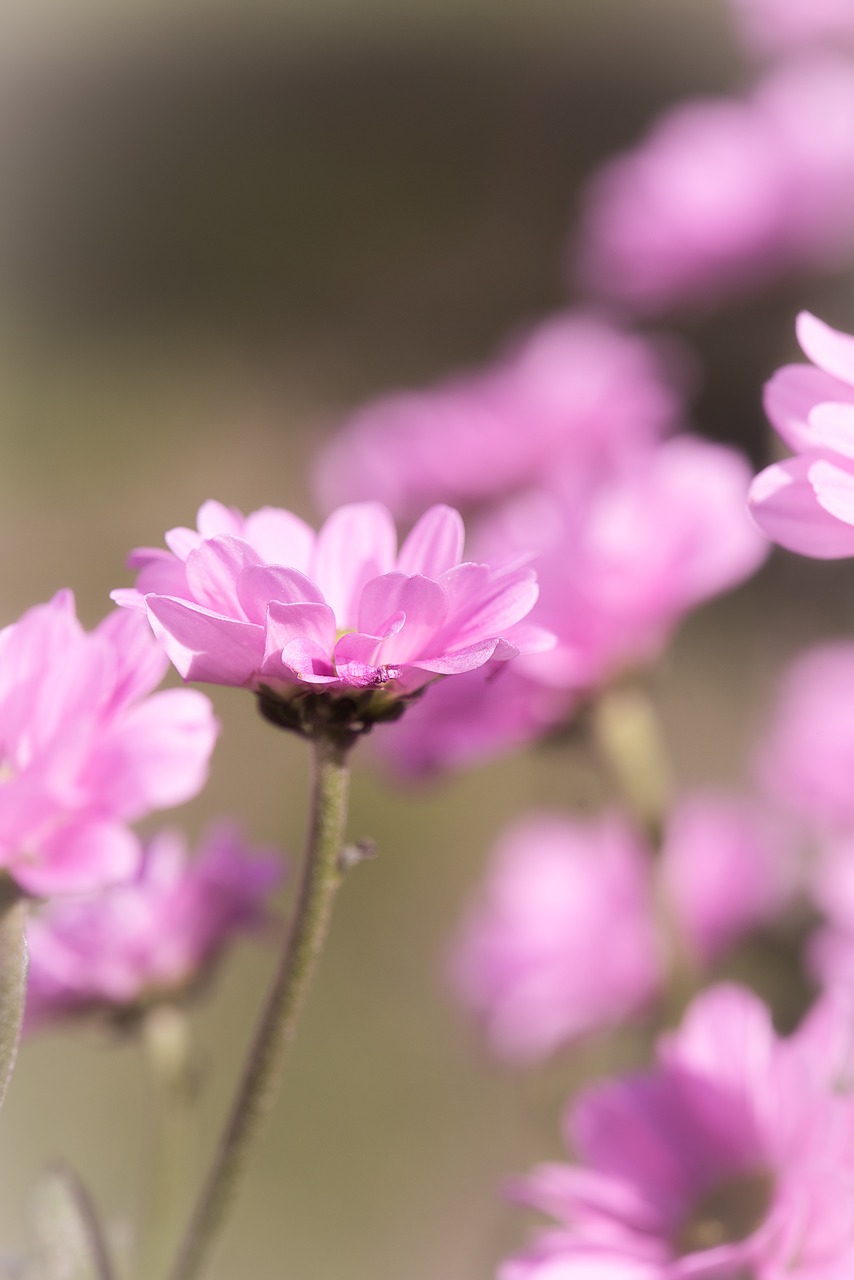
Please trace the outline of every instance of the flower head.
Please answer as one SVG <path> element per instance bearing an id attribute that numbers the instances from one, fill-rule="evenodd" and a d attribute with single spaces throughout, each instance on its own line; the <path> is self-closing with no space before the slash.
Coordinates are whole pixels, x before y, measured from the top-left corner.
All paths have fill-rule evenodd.
<path id="1" fill-rule="evenodd" d="M 850 1096 L 839 1089 L 838 1063 L 830 1049 L 851 1038 L 850 1012 L 840 1007 L 822 1007 L 789 1042 L 778 1039 L 762 1001 L 742 988 L 722 986 L 706 991 L 693 1002 L 676 1034 L 661 1038 L 656 1066 L 648 1072 L 604 1082 L 586 1090 L 570 1107 L 566 1133 L 580 1164 L 542 1166 L 518 1187 L 519 1198 L 558 1219 L 562 1225 L 541 1234 L 530 1249 L 502 1266 L 498 1280 L 718 1280 L 775 1280 L 783 1275 L 804 1280 L 834 1280 L 854 1273 L 854 1110 Z"/>
<path id="2" fill-rule="evenodd" d="M 796 323 L 799 343 L 813 365 L 789 365 L 778 371 L 766 386 L 765 405 L 770 420 L 796 456 L 769 467 L 757 476 L 751 490 L 751 507 L 757 523 L 770 538 L 789 549 L 816 558 L 828 559 L 854 556 L 854 337 L 833 329 L 808 313 L 800 314 Z"/>
<path id="3" fill-rule="evenodd" d="M 210 501 L 199 510 L 199 530 L 177 529 L 166 535 L 169 551 L 143 549 L 132 553 L 131 564 L 140 571 L 136 590 L 114 593 L 120 604 L 142 606 L 182 677 L 259 690 L 266 713 L 289 727 L 307 730 L 312 716 L 329 707 L 340 709 L 349 727 L 359 729 L 400 712 L 403 700 L 439 676 L 471 671 L 494 658 L 513 657 L 519 650 L 548 643 L 544 632 L 520 625 L 538 597 L 534 570 L 519 564 L 498 568 L 482 563 L 462 562 L 464 532 L 460 515 L 448 507 L 433 507 L 417 522 L 399 549 L 391 514 L 374 502 L 345 506 L 331 515 L 318 533 L 289 511 L 266 508 L 246 516 Z"/>
<path id="4" fill-rule="evenodd" d="M 677 423 L 682 409 L 684 373 L 678 351 L 618 328 L 584 312 L 553 316 L 506 350 L 496 362 L 428 389 L 392 394 L 362 408 L 346 423 L 318 457 L 317 486 L 323 506 L 365 498 L 379 498 L 397 514 L 413 515 L 430 502 L 449 501 L 466 506 L 490 501 L 547 478 L 561 463 L 587 467 L 602 465 L 652 443 Z"/>
<path id="5" fill-rule="evenodd" d="M 130 875 L 140 858 L 140 843 L 125 825 L 154 811 L 190 800 L 203 786 L 218 728 L 207 697 L 195 691 L 173 689 L 151 694 L 169 664 L 141 617 L 117 609 L 89 634 L 77 620 L 72 593 L 62 591 L 49 603 L 34 607 L 0 633 L 0 866 L 26 891 L 35 895 L 87 891 Z"/>
<path id="6" fill-rule="evenodd" d="M 850 139 L 850 122 L 854 115 L 854 81 L 850 62 L 827 55 L 776 68 L 746 99 L 697 100 L 670 109 L 636 148 L 611 160 L 593 177 L 586 194 L 579 231 L 572 248 L 573 271 L 593 295 L 613 299 L 641 313 L 656 313 L 684 303 L 707 306 L 765 284 L 789 269 L 835 268 L 854 253 L 854 154 Z"/>
<path id="7" fill-rule="evenodd" d="M 183 840 L 174 832 L 163 832 L 148 843 L 140 869 L 131 880 L 91 896 L 53 901 L 30 921 L 27 933 L 30 957 L 26 1020 L 32 1026 L 77 1013 L 101 1012 L 124 1015 L 162 998 L 172 998 L 204 977 L 225 946 L 235 937 L 257 931 L 267 922 L 266 900 L 281 878 L 282 860 L 271 852 L 250 850 L 234 830 L 223 826 L 208 833 L 195 857 L 189 860 Z"/>

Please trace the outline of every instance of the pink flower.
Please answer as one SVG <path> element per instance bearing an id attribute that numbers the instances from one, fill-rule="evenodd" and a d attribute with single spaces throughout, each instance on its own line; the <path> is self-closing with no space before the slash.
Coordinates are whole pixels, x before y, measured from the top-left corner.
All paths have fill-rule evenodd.
<path id="1" fill-rule="evenodd" d="M 797 331 L 800 345 L 815 367 L 801 364 L 786 366 L 775 374 L 766 387 L 765 405 L 768 416 L 788 446 L 795 451 L 795 457 L 770 466 L 756 477 L 750 494 L 754 518 L 767 535 L 786 548 L 817 558 L 827 559 L 854 556 L 854 337 L 835 331 L 809 313 L 798 316 Z"/>
<path id="2" fill-rule="evenodd" d="M 854 702 L 854 643 L 842 642 L 812 648 L 799 656 L 782 675 L 771 720 L 757 753 L 757 768 L 766 789 L 780 805 L 820 831 L 854 830 L 854 718 L 850 712 Z"/>
<path id="3" fill-rule="evenodd" d="M 268 922 L 266 900 L 281 878 L 282 862 L 271 852 L 249 850 L 236 831 L 223 827 L 209 832 L 195 858 L 189 860 L 183 839 L 174 832 L 161 833 L 146 846 L 143 862 L 133 879 L 86 898 L 54 901 L 28 923 L 30 966 L 26 1018 L 31 1026 L 75 1013 L 134 1011 L 155 1000 L 172 998 L 205 976 L 224 948 L 237 936 L 259 930 Z"/>
<path id="4" fill-rule="evenodd" d="M 709 990 L 693 1001 L 678 1032 L 660 1040 L 656 1065 L 648 1072 L 604 1082 L 584 1091 L 569 1108 L 566 1137 L 580 1160 L 576 1166 L 556 1164 L 539 1167 L 518 1189 L 519 1198 L 559 1220 L 561 1226 L 542 1232 L 529 1250 L 500 1267 L 498 1280 L 736 1280 L 742 1276 L 757 1280 L 840 1280 L 854 1273 L 854 1152 L 851 1096 L 841 1092 L 829 1048 L 852 1038 L 848 1011 L 838 1006 L 821 1008 L 789 1042 L 778 1039 L 762 1001 L 742 988 L 722 986 Z"/>
<path id="5" fill-rule="evenodd" d="M 610 816 L 588 824 L 572 823 L 554 816 L 538 815 L 519 820 L 502 836 L 493 853 L 487 877 L 463 926 L 451 957 L 452 982 L 459 997 L 483 1022 L 490 1048 L 500 1057 L 520 1061 L 541 1059 L 567 1041 L 636 1013 L 657 994 L 662 969 L 652 911 L 649 877 L 644 846 L 618 817 Z"/>
<path id="6" fill-rule="evenodd" d="M 823 985 L 831 987 L 838 986 L 854 994 L 854 836 L 850 833 L 830 840 L 821 850 L 808 880 L 811 896 L 824 918 L 824 923 L 812 933 L 807 945 L 807 965 L 814 978 Z"/>
<path id="7" fill-rule="evenodd" d="M 833 269 L 854 254 L 854 153 L 849 126 L 854 114 L 854 76 L 850 62 L 828 56 L 777 68 L 746 100 L 706 100 L 679 105 L 664 115 L 637 148 L 608 162 L 589 184 L 572 256 L 575 273 L 590 292 L 652 314 L 683 303 L 709 305 L 761 286 L 788 269 Z"/>
<path id="8" fill-rule="evenodd" d="M 169 665 L 142 618 L 115 610 L 90 634 L 77 621 L 72 593 L 60 592 L 50 603 L 34 607 L 0 633 L 0 713 L 3 781 L 0 785 L 0 864 L 28 894 L 87 891 L 131 875 L 141 854 L 137 839 L 125 826 L 154 810 L 179 804 L 193 797 L 202 787 L 218 729 L 207 697 L 190 690 L 168 690 L 149 696 Z"/>
<path id="9" fill-rule="evenodd" d="M 554 466 L 565 460 L 584 467 L 606 462 L 655 440 L 680 417 L 683 373 L 677 353 L 584 313 L 568 313 L 550 318 L 509 349 L 494 364 L 424 390 L 389 395 L 357 412 L 320 455 L 316 483 L 323 506 L 356 499 L 377 498 L 399 514 L 415 514 L 431 501 L 478 503 L 515 491 L 550 475 Z"/>
<path id="10" fill-rule="evenodd" d="M 703 963 L 713 959 L 751 928 L 773 917 L 791 889 L 791 864 L 760 813 L 746 801 L 723 795 L 698 793 L 683 797 L 669 820 L 658 872 L 652 852 L 626 822 L 614 814 L 582 823 L 544 814 L 520 819 L 503 834 L 493 852 L 485 878 L 463 922 L 451 954 L 451 980 L 458 997 L 481 1021 L 490 1048 L 499 1058 L 533 1062 L 578 1037 L 636 1016 L 660 995 L 668 959 L 666 938 L 660 936 L 656 899 L 678 927 L 684 947 Z"/>
<path id="11" fill-rule="evenodd" d="M 534 570 L 518 565 L 502 568 L 462 561 L 464 531 L 460 515 L 448 507 L 433 507 L 417 522 L 398 552 L 394 525 L 388 510 L 375 502 L 346 506 L 332 514 L 317 534 L 292 513 L 267 507 L 247 516 L 209 501 L 199 511 L 199 531 L 175 529 L 166 536 L 170 551 L 142 549 L 133 553 L 130 564 L 139 570 L 138 590 L 114 593 L 120 604 L 143 606 L 182 677 L 266 691 L 288 716 L 287 701 L 308 693 L 347 700 L 368 723 L 400 708 L 400 699 L 440 676 L 470 671 L 493 659 L 513 657 L 519 649 L 549 642 L 542 632 L 519 625 L 538 597 Z"/>
<path id="12" fill-rule="evenodd" d="M 687 436 L 677 436 L 595 476 L 580 468 L 552 477 L 551 485 L 530 492 L 496 510 L 475 535 L 480 553 L 489 560 L 510 560 L 536 547 L 540 595 L 530 619 L 556 636 L 555 647 L 521 656 L 500 679 L 490 666 L 468 676 L 464 700 L 426 698 L 380 743 L 395 771 L 414 775 L 494 756 L 561 725 L 578 699 L 628 669 L 654 662 L 687 611 L 748 577 L 761 564 L 769 549 L 745 512 L 750 473 L 746 460 L 735 451 Z"/>
<path id="13" fill-rule="evenodd" d="M 761 51 L 776 52 L 789 49 L 799 51 L 808 42 L 833 41 L 846 37 L 854 37 L 854 10 L 849 0 L 731 0 L 735 15 L 742 28 L 745 40 L 750 47 Z"/>

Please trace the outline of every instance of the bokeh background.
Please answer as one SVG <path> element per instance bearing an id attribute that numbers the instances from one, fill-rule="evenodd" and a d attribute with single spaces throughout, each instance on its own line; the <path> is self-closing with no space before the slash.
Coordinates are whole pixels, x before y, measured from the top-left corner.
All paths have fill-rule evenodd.
<path id="1" fill-rule="evenodd" d="M 0 22 L 0 573 L 3 621 L 70 584 L 90 626 L 105 612 L 109 588 L 127 583 L 126 550 L 159 540 L 209 496 L 243 508 L 284 505 L 315 519 L 306 471 L 311 453 L 351 407 L 390 387 L 422 384 L 454 368 L 487 359 L 507 334 L 570 300 L 561 265 L 582 179 L 605 154 L 634 142 L 661 107 L 686 95 L 735 90 L 750 77 L 722 0 L 289 0 L 276 4 L 3 0 Z M 596 1066 L 596 1049 L 528 1078 L 490 1066 L 441 985 L 442 948 L 496 832 L 530 804 L 594 806 L 605 784 L 579 746 L 523 754 L 426 789 L 392 788 L 364 754 L 357 763 L 351 833 L 377 839 L 379 859 L 357 869 L 342 892 L 333 936 L 277 1104 L 215 1266 L 217 1279 L 484 1280 L 524 1225 L 500 1198 L 506 1176 L 558 1150 L 557 1111 L 578 1073 Z M 687 783 L 737 781 L 778 665 L 808 639 L 851 631 L 851 569 L 777 554 L 757 580 L 690 619 L 655 679 L 678 776 Z M 153 1099 L 137 1047 L 84 1031 L 42 1034 L 25 1045 L 0 1124 L 0 1239 L 10 1260 L 27 1242 L 27 1199 L 41 1168 L 63 1155 L 80 1169 L 121 1239 L 143 1192 Z M 762 379 L 795 353 L 792 320 L 802 306 L 854 329 L 851 278 L 792 279 L 759 299 L 680 326 L 702 354 L 695 425 L 764 459 L 771 445 L 759 403 Z M 253 839 L 300 850 L 308 766 L 304 747 L 260 722 L 250 697 L 222 689 L 214 697 L 224 727 L 208 792 L 175 818 L 197 833 L 210 814 L 235 813 Z M 271 950 L 246 945 L 192 1015 L 204 1071 L 197 1130 L 200 1156 L 210 1149 L 266 982 Z M 793 978 L 768 945 L 750 960 L 758 983 L 784 997 Z"/>

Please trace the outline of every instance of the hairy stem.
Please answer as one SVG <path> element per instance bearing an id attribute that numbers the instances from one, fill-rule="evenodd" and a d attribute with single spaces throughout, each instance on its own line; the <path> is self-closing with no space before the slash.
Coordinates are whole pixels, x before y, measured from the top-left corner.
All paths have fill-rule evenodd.
<path id="1" fill-rule="evenodd" d="M 292 924 L 264 1006 L 223 1135 L 168 1280 L 197 1280 L 221 1230 L 259 1124 L 272 1102 L 285 1052 L 292 1038 L 326 936 L 334 897 L 342 877 L 343 863 L 341 856 L 346 818 L 349 774 L 347 759 L 353 739 L 333 734 L 314 737 L 314 771 L 311 815 L 299 895 Z"/>

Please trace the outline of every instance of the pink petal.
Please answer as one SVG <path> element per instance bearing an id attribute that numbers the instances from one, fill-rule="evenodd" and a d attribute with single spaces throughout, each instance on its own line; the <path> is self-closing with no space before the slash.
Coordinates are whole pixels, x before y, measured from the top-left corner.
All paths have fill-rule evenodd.
<path id="1" fill-rule="evenodd" d="M 850 404 L 826 402 L 815 407 L 810 413 L 809 422 L 815 438 L 816 446 L 823 452 L 829 452 L 847 459 L 854 459 L 854 403 Z"/>
<path id="2" fill-rule="evenodd" d="M 252 513 L 246 518 L 243 535 L 269 564 L 291 567 L 303 573 L 308 572 L 315 543 L 315 532 L 306 522 L 287 510 L 269 507 L 264 507 Z"/>
<path id="3" fill-rule="evenodd" d="M 821 508 L 846 526 L 854 526 L 854 475 L 826 459 L 812 462 L 809 468 L 808 477 Z"/>
<path id="4" fill-rule="evenodd" d="M 398 665 L 413 662 L 423 653 L 437 652 L 432 643 L 445 622 L 448 611 L 447 597 L 442 587 L 432 579 L 419 575 L 409 577 L 401 573 L 392 573 L 373 580 L 366 585 L 360 601 L 358 625 L 361 632 L 391 637 L 383 649 L 383 662 Z M 402 613 L 406 620 L 389 632 L 390 619 Z"/>
<path id="5" fill-rule="evenodd" d="M 429 578 L 435 578 L 461 561 L 465 534 L 462 518 L 456 510 L 448 506 L 438 505 L 429 509 L 417 522 L 405 540 L 398 556 L 396 568 L 400 572 L 407 574 L 422 574 Z"/>
<path id="6" fill-rule="evenodd" d="M 243 536 L 244 521 L 241 512 L 235 508 L 230 508 L 215 500 L 208 500 L 200 506 L 197 515 L 197 527 L 200 535 L 207 540 L 219 536 Z"/>
<path id="7" fill-rule="evenodd" d="M 825 371 L 849 384 L 854 384 L 854 337 L 834 329 L 808 312 L 801 312 L 796 321 L 796 331 L 801 348 L 811 361 Z"/>
<path id="8" fill-rule="evenodd" d="M 130 702 L 152 691 L 161 681 L 168 667 L 168 660 L 161 644 L 156 640 L 144 612 L 117 608 L 105 617 L 95 630 L 95 634 L 103 637 L 107 642 L 115 662 L 115 686 L 111 700 L 114 707 Z M 140 603 L 144 608 L 144 601 L 140 598 Z"/>
<path id="9" fill-rule="evenodd" d="M 241 607 L 251 621 L 265 623 L 268 605 L 273 602 L 287 604 L 311 602 L 325 604 L 319 590 L 311 580 L 296 569 L 281 567 L 277 565 L 252 565 L 241 573 L 237 583 L 237 594 Z"/>
<path id="10" fill-rule="evenodd" d="M 769 538 L 790 550 L 816 558 L 835 559 L 854 555 L 854 529 L 834 518 L 828 511 L 826 505 L 819 503 L 812 481 L 813 460 L 806 456 L 772 465 L 759 474 L 751 485 L 749 501 L 753 516 L 760 528 Z"/>
<path id="11" fill-rule="evenodd" d="M 260 563 L 260 556 L 248 543 L 237 537 L 215 537 L 204 542 L 188 556 L 186 564 L 186 576 L 190 596 L 198 605 L 229 617 L 240 617 L 242 613 L 237 591 L 237 579 L 246 568 Z"/>
<path id="12" fill-rule="evenodd" d="M 185 680 L 196 680 L 226 685 L 244 686 L 250 684 L 257 673 L 264 654 L 264 631 L 261 626 L 246 621 L 222 616 L 191 603 L 166 597 L 148 596 L 146 605 L 153 628 L 162 641 L 170 659 Z"/>
<path id="13" fill-rule="evenodd" d="M 438 674 L 458 674 L 473 670 L 484 665 L 491 658 L 499 643 L 497 638 L 478 642 L 466 648 L 432 658 L 420 657 L 412 664 L 420 669 Z"/>
<path id="14" fill-rule="evenodd" d="M 764 404 L 767 415 L 782 438 L 792 450 L 798 453 L 816 448 L 815 437 L 808 424 L 809 416 L 816 405 L 830 401 L 837 402 L 854 401 L 854 388 L 848 386 L 823 371 L 807 365 L 789 365 L 775 373 L 765 387 Z"/>
<path id="15" fill-rule="evenodd" d="M 397 541 L 394 523 L 388 510 L 379 503 L 362 503 L 341 507 L 328 518 L 318 534 L 311 575 L 334 611 L 339 628 L 349 630 L 356 622 L 359 598 L 368 581 L 393 570 Z"/>
<path id="16" fill-rule="evenodd" d="M 101 807 L 125 821 L 136 821 L 152 810 L 171 807 L 189 800 L 200 791 L 207 777 L 209 761 L 219 729 L 209 699 L 198 691 L 187 689 L 169 689 L 153 695 L 128 710 L 106 727 L 92 755 L 82 782 Z"/>
<path id="17" fill-rule="evenodd" d="M 527 616 L 537 599 L 539 592 L 534 569 L 522 568 L 496 573 L 484 565 L 462 564 L 442 576 L 441 582 L 449 597 L 449 619 L 446 629 L 448 637 L 454 641 L 448 644 L 449 648 L 485 637 L 496 637 Z"/>
<path id="18" fill-rule="evenodd" d="M 336 635 L 334 614 L 328 605 L 316 602 L 288 603 L 272 602 L 268 608 L 265 651 L 261 671 L 263 675 L 290 680 L 321 676 L 325 679 L 333 678 L 332 656 Z"/>
<path id="19" fill-rule="evenodd" d="M 25 852 L 6 862 L 16 881 L 28 892 L 37 896 L 47 896 L 57 893 L 84 893 L 102 889 L 105 884 L 116 883 L 130 877 L 139 865 L 141 850 L 137 837 L 122 825 L 102 820 L 82 821 L 76 824 L 63 826 L 41 849 L 38 858 L 29 859 Z"/>

